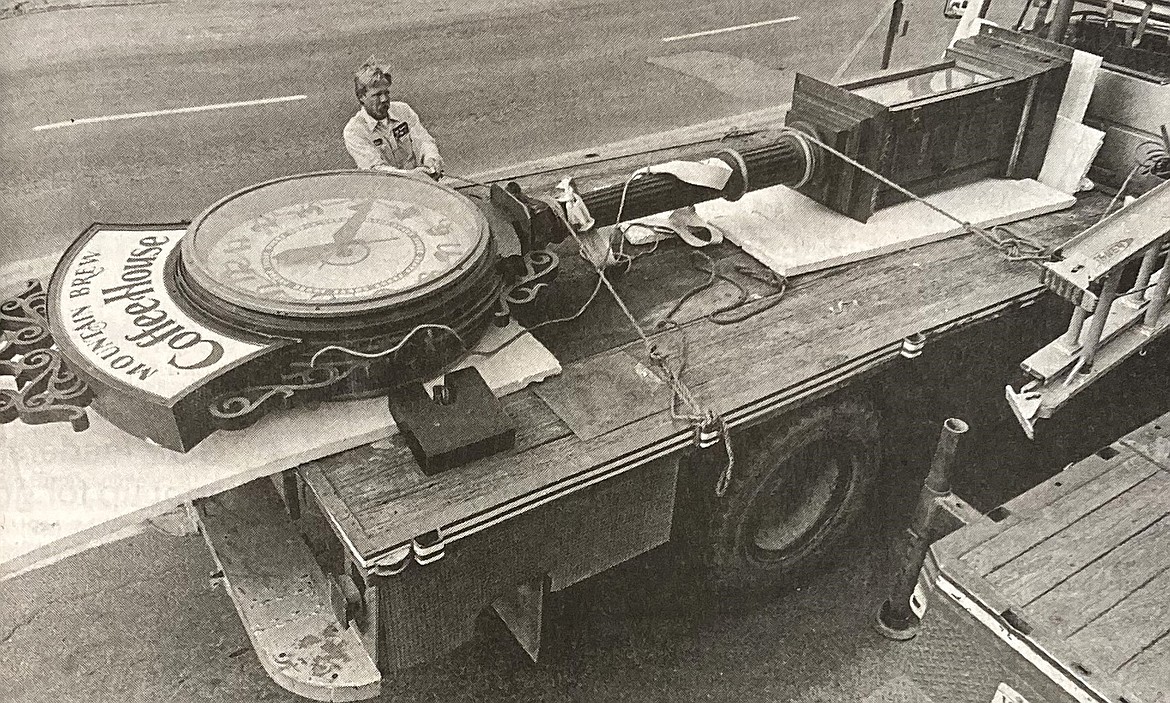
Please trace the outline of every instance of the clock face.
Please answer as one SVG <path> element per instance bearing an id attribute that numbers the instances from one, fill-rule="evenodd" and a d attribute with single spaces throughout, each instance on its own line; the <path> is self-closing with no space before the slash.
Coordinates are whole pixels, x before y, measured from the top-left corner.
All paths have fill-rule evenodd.
<path id="1" fill-rule="evenodd" d="M 219 299 L 261 312 L 320 315 L 368 311 L 427 294 L 457 274 L 486 244 L 488 225 L 482 213 L 463 196 L 444 186 L 405 176 L 364 171 L 307 174 L 270 182 L 236 193 L 215 204 L 191 225 L 183 242 L 182 263 L 196 283 Z"/>

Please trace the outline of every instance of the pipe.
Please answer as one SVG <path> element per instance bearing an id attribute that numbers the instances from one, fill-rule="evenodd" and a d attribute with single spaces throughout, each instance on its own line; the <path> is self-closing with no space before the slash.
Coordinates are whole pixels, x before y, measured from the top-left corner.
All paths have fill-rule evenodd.
<path id="1" fill-rule="evenodd" d="M 913 611 L 911 600 L 922 568 L 931 544 L 943 534 L 936 515 L 940 509 L 940 503 L 952 497 L 950 477 L 960 438 L 970 428 L 962 420 L 952 418 L 945 420 L 934 455 L 906 536 L 907 542 L 904 559 L 895 578 L 895 583 L 890 595 L 880 606 L 874 628 L 888 639 L 905 640 L 913 638 L 917 633 L 919 619 Z"/>
<path id="2" fill-rule="evenodd" d="M 1089 328 L 1085 334 L 1078 369 L 1081 374 L 1088 374 L 1092 370 L 1096 354 L 1105 325 L 1113 304 L 1118 295 L 1121 276 L 1119 272 L 1114 272 L 1105 279 L 1096 309 L 1089 321 Z"/>
<path id="3" fill-rule="evenodd" d="M 1158 242 L 1147 249 L 1142 259 L 1137 277 L 1130 291 L 1122 296 L 1125 303 L 1130 306 L 1136 308 L 1140 307 L 1144 301 L 1144 293 L 1149 287 L 1159 251 Z"/>
<path id="4" fill-rule="evenodd" d="M 1069 325 L 1065 334 L 1060 337 L 1059 341 L 1069 351 L 1075 351 L 1079 345 L 1079 341 L 1083 326 L 1088 314 L 1084 309 L 1079 306 L 1075 306 L 1073 310 Z"/>
<path id="5" fill-rule="evenodd" d="M 619 208 L 623 222 L 720 198 L 736 199 L 746 192 L 776 185 L 796 186 L 806 179 L 812 165 L 809 159 L 811 151 L 798 135 L 786 131 L 768 143 L 736 151 L 726 150 L 710 155 L 727 163 L 734 171 L 727 185 L 721 190 L 688 184 L 669 174 L 648 173 L 625 182 L 579 193 L 597 227 L 616 224 Z"/>
<path id="6" fill-rule="evenodd" d="M 898 25 L 900 24 L 903 12 L 904 4 L 903 0 L 894 0 L 891 10 L 891 15 L 882 57 L 880 66 L 882 70 L 888 69 L 890 64 L 893 46 L 896 36 Z"/>
<path id="7" fill-rule="evenodd" d="M 1047 38 L 1054 42 L 1063 44 L 1065 39 L 1074 4 L 1074 0 L 1058 0 L 1054 11 L 1052 21 L 1048 29 Z"/>
<path id="8" fill-rule="evenodd" d="M 968 431 L 969 427 L 964 421 L 954 418 L 945 420 L 930 468 L 924 485 L 937 494 L 950 492 L 950 484 L 949 475 L 952 468 L 960 437 Z"/>
<path id="9" fill-rule="evenodd" d="M 1163 308 L 1167 301 L 1167 297 L 1170 292 L 1170 253 L 1168 253 L 1149 301 L 1143 322 L 1143 329 L 1151 332 L 1159 321 Z M 1155 249 L 1160 248 L 1155 245 Z"/>

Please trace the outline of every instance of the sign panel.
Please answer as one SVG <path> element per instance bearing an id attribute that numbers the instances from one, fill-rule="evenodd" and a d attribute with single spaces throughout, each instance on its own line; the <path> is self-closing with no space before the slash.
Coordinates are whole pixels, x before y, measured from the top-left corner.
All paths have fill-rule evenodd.
<path id="1" fill-rule="evenodd" d="M 256 353 L 266 350 L 269 346 L 251 343 L 209 328 L 184 313 L 171 297 L 165 281 L 164 264 L 186 230 L 98 229 L 61 264 L 61 283 L 52 302 L 58 325 L 67 336 L 56 343 L 70 345 L 105 376 L 157 397 L 173 399 Z"/>

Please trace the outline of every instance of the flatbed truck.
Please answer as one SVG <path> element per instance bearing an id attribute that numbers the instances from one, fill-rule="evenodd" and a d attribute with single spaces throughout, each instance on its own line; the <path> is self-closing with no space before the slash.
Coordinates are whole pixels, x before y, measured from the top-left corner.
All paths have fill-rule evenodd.
<path id="1" fill-rule="evenodd" d="M 533 331 L 563 365 L 562 374 L 500 399 L 517 426 L 515 448 L 436 475 L 424 475 L 400 435 L 340 453 L 196 503 L 204 532 L 263 666 L 283 687 L 315 699 L 361 699 L 376 695 L 381 677 L 440 656 L 470 639 L 477 616 L 492 607 L 534 659 L 541 651 L 547 596 L 673 539 L 686 541 L 701 557 L 711 594 L 724 600 L 759 593 L 816 562 L 851 526 L 866 500 L 890 481 L 915 480 L 902 467 L 924 461 L 943 417 L 964 417 L 977 429 L 1009 417 L 1001 388 L 1021 377 L 1018 361 L 1061 332 L 1066 306 L 1044 291 L 1034 262 L 1009 261 L 977 236 L 965 235 L 794 278 L 783 291 L 768 283 L 768 270 L 730 242 L 706 250 L 715 268 L 746 290 L 745 319 L 730 323 L 710 316 L 736 297 L 734 286 L 714 287 L 688 299 L 665 327 L 662 316 L 709 276 L 684 244 L 665 242 L 613 280 L 640 326 L 651 331 L 649 349 L 612 299 L 601 297 L 577 319 Z M 593 152 L 571 154 L 474 179 L 487 182 L 517 181 L 531 193 L 571 176 L 585 188 L 621 182 L 638 167 L 753 139 L 755 125 L 746 123 L 729 136 L 726 121 Z M 1074 208 L 1018 222 L 1013 230 L 1046 246 L 1058 246 L 1098 219 L 1110 199 L 1095 193 L 1080 195 Z M 672 386 L 653 356 L 676 365 L 698 405 L 718 414 L 730 439 L 704 448 L 693 424 L 672 416 Z M 594 271 L 569 248 L 553 296 L 526 323 L 565 316 L 581 306 L 597 283 Z M 313 549 L 296 534 L 312 533 Z"/>

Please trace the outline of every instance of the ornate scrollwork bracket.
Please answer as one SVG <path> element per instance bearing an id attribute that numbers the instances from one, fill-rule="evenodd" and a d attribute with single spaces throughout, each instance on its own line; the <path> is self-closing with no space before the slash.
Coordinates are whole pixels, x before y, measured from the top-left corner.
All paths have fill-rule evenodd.
<path id="1" fill-rule="evenodd" d="M 46 292 L 39 281 L 29 280 L 23 292 L 0 303 L 0 376 L 13 376 L 16 388 L 0 388 L 0 425 L 19 419 L 27 424 L 43 424 L 53 422 L 69 422 L 75 431 L 82 431 L 90 427 L 86 408 L 93 400 L 93 391 L 64 361 L 59 351 L 53 348 L 54 341 L 49 330 Z"/>
<path id="2" fill-rule="evenodd" d="M 247 428 L 273 409 L 291 407 L 295 401 L 313 402 L 327 395 L 326 390 L 342 382 L 359 371 L 368 373 L 372 364 L 369 360 L 358 359 L 330 362 L 323 362 L 313 365 L 306 361 L 294 361 L 289 366 L 289 371 L 281 375 L 278 383 L 252 386 L 222 394 L 214 399 L 207 410 L 219 429 L 235 430 Z"/>
<path id="3" fill-rule="evenodd" d="M 554 253 L 546 250 L 536 249 L 528 252 L 523 255 L 524 272 L 505 290 L 503 300 L 509 305 L 525 305 L 535 302 L 556 277 L 559 270 L 559 257 Z"/>

